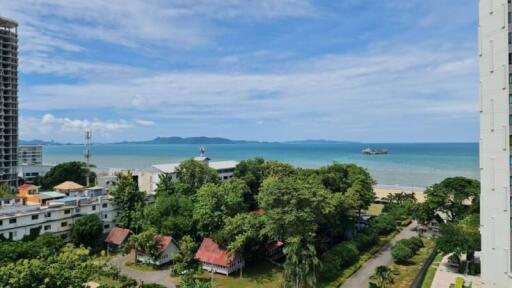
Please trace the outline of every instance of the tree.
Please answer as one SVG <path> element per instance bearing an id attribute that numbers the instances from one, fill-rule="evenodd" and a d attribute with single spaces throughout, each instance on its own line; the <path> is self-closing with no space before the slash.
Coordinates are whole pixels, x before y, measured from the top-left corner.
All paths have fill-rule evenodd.
<path id="1" fill-rule="evenodd" d="M 320 223 L 325 222 L 325 216 L 333 210 L 333 204 L 330 200 L 330 193 L 319 183 L 318 179 L 293 176 L 280 178 L 270 177 L 263 182 L 258 199 L 259 206 L 265 210 L 265 216 L 268 220 L 264 232 L 273 239 L 280 239 L 285 240 L 292 237 L 296 237 L 310 234 L 316 231 Z"/>
<path id="2" fill-rule="evenodd" d="M 222 228 L 225 218 L 237 215 L 238 214 L 247 211 L 247 207 L 244 202 L 244 198 L 245 194 L 249 193 L 249 189 L 245 183 L 239 179 L 234 178 L 220 184 L 207 184 L 199 189 L 196 196 L 193 217 L 197 224 L 197 228 L 200 235 L 205 237 L 212 234 Z"/>
<path id="3" fill-rule="evenodd" d="M 375 193 L 372 185 L 371 178 L 361 176 L 357 176 L 352 183 L 352 184 L 347 190 L 345 194 L 346 199 L 349 204 L 357 211 L 360 216 L 362 209 L 367 209 L 370 205 L 375 199 Z"/>
<path id="4" fill-rule="evenodd" d="M 102 236 L 103 232 L 103 223 L 96 214 L 90 214 L 76 220 L 71 229 L 70 234 L 70 238 L 73 243 L 78 246 L 83 245 L 89 247 L 93 247 L 97 243 L 98 239 Z"/>
<path id="5" fill-rule="evenodd" d="M 134 249 L 135 251 L 135 257 L 134 262 L 138 261 L 137 260 L 137 254 L 142 253 L 153 261 L 156 261 L 161 255 L 161 244 L 154 229 L 149 229 L 137 235 L 132 235 L 123 249 L 125 254 Z"/>
<path id="6" fill-rule="evenodd" d="M 140 222 L 137 218 L 137 212 L 143 208 L 145 203 L 145 196 L 144 192 L 139 191 L 136 184 L 133 179 L 132 175 L 129 171 L 128 173 L 119 173 L 117 176 L 118 180 L 110 193 L 113 197 L 113 202 L 117 210 L 117 214 L 116 221 L 117 225 L 126 228 L 128 228 L 137 232 L 141 226 L 137 226 Z"/>
<path id="7" fill-rule="evenodd" d="M 265 160 L 262 158 L 257 157 L 257 158 L 246 160 L 240 161 L 236 168 L 235 167 L 234 177 L 238 178 L 244 181 L 247 185 L 251 191 L 252 195 L 257 195 L 259 191 L 259 188 L 266 176 L 265 165 Z"/>
<path id="8" fill-rule="evenodd" d="M 76 248 L 68 244 L 58 253 L 49 255 L 48 257 L 33 259 L 26 259 L 4 265 L 0 265 L 0 287 L 21 288 L 29 287 L 52 288 L 81 288 L 85 282 L 89 281 L 93 276 L 98 274 L 106 264 L 104 260 L 92 259 L 89 255 L 89 251 L 85 248 Z"/>
<path id="9" fill-rule="evenodd" d="M 288 240 L 283 252 L 286 256 L 286 261 L 284 264 L 284 287 L 297 288 L 303 288 L 316 287 L 317 281 L 317 273 L 320 267 L 320 262 L 316 254 L 316 250 L 313 244 L 311 244 L 311 239 L 307 239 L 306 237 L 293 237 Z"/>
<path id="10" fill-rule="evenodd" d="M 185 235 L 179 242 L 179 250 L 174 259 L 174 264 L 175 262 L 174 268 L 176 273 L 182 275 L 188 275 L 192 276 L 198 270 L 199 266 L 198 262 L 195 259 L 195 254 L 197 250 L 198 246 L 189 235 Z"/>
<path id="11" fill-rule="evenodd" d="M 176 238 L 179 239 L 185 235 L 193 235 L 195 238 L 195 222 L 190 220 L 193 218 L 194 202 L 192 197 L 181 195 L 173 195 L 159 194 L 156 198 L 155 203 L 145 208 L 144 215 L 145 224 L 156 229 L 160 234 L 171 235 Z"/>
<path id="12" fill-rule="evenodd" d="M 478 207 L 474 207 L 479 203 L 480 186 L 479 181 L 462 177 L 453 177 L 451 178 L 447 178 L 441 182 L 427 188 L 425 192 L 426 196 L 426 203 L 431 211 L 441 211 L 447 214 L 449 221 L 455 221 L 462 218 L 473 210 L 478 211 Z M 472 206 L 470 203 L 476 204 Z"/>
<path id="13" fill-rule="evenodd" d="M 4 183 L 0 183 L 0 199 L 9 198 L 14 198 L 15 196 L 15 194 L 12 189 L 8 184 Z"/>
<path id="14" fill-rule="evenodd" d="M 391 287 L 390 285 L 394 283 L 392 270 L 389 267 L 385 266 L 378 266 L 375 271 L 375 272 L 370 278 L 371 282 L 370 283 L 370 287 L 375 287 L 382 288 Z"/>
<path id="15" fill-rule="evenodd" d="M 77 161 L 72 161 L 59 164 L 51 168 L 42 178 L 40 183 L 44 189 L 51 189 L 55 186 L 63 182 L 68 181 L 72 181 L 85 186 L 87 176 L 89 176 L 90 182 L 95 184 L 96 174 L 90 170 L 86 163 Z"/>
<path id="16" fill-rule="evenodd" d="M 176 186 L 177 192 L 183 195 L 194 195 L 199 188 L 208 183 L 213 183 L 215 184 L 220 182 L 220 180 L 216 170 L 210 167 L 205 163 L 197 161 L 191 159 L 184 161 L 177 167 L 176 171 L 176 175 L 177 181 Z"/>
<path id="17" fill-rule="evenodd" d="M 264 217 L 260 216 L 256 216 L 252 211 L 248 213 L 241 213 L 231 217 L 226 217 L 225 220 L 223 229 L 217 232 L 214 236 L 215 241 L 227 247 L 229 252 L 237 252 L 243 255 L 246 261 L 250 261 L 261 256 L 263 254 L 261 248 L 265 242 L 262 233 L 263 228 L 265 224 Z"/>
<path id="18" fill-rule="evenodd" d="M 173 195 L 176 193 L 176 186 L 172 177 L 172 174 L 164 173 L 160 174 L 159 175 L 159 181 L 157 185 L 156 191 L 156 197 L 168 196 Z"/>
<path id="19" fill-rule="evenodd" d="M 292 165 L 285 163 L 284 163 L 277 161 L 272 160 L 264 162 L 264 165 L 265 177 L 274 177 L 278 178 L 285 177 L 289 177 L 295 175 L 296 175 L 297 171 Z"/>
<path id="20" fill-rule="evenodd" d="M 436 247 L 445 254 L 453 253 L 459 257 L 464 253 L 467 253 L 467 257 L 469 260 L 473 260 L 474 251 L 479 250 L 481 245 L 481 239 L 479 229 L 479 214 L 470 214 L 456 223 L 452 223 L 442 224 L 440 227 L 440 235 L 435 239 Z"/>
<path id="21" fill-rule="evenodd" d="M 61 236 L 49 233 L 38 236 L 34 241 L 0 241 L 0 264 L 11 263 L 23 259 L 46 258 L 59 252 L 65 244 Z"/>

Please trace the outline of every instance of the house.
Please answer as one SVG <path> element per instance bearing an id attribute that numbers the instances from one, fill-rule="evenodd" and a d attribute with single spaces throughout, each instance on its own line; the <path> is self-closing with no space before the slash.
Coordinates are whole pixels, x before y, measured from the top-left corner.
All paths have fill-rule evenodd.
<path id="1" fill-rule="evenodd" d="M 136 257 L 137 261 L 148 264 L 158 265 L 162 265 L 167 263 L 173 260 L 178 251 L 178 247 L 175 240 L 170 236 L 161 235 L 157 235 L 156 238 L 160 243 L 160 248 L 161 256 L 157 259 L 152 259 L 147 255 L 144 254 L 144 251 L 136 251 Z"/>
<path id="2" fill-rule="evenodd" d="M 121 246 L 127 241 L 129 237 L 132 232 L 128 229 L 118 227 L 114 227 L 109 233 L 106 239 L 105 238 L 105 243 L 107 243 L 107 249 L 113 251 L 118 250 L 120 246 Z"/>
<path id="3" fill-rule="evenodd" d="M 277 241 L 273 240 L 275 241 L 270 241 L 265 244 L 265 249 L 266 255 L 268 259 L 275 260 L 279 259 L 284 256 L 283 250 L 284 246 L 284 243 L 280 241 Z"/>
<path id="4" fill-rule="evenodd" d="M 207 271 L 212 272 L 228 275 L 231 273 L 240 269 L 244 266 L 245 263 L 243 258 L 237 253 L 229 253 L 226 249 L 221 247 L 215 242 L 209 238 L 205 238 L 202 243 L 195 256 L 195 260 L 196 258 L 202 264 L 202 268 Z"/>
<path id="5" fill-rule="evenodd" d="M 85 187 L 79 184 L 72 181 L 66 181 L 54 187 L 54 190 L 58 192 L 66 194 L 68 196 L 77 196 L 82 193 Z"/>

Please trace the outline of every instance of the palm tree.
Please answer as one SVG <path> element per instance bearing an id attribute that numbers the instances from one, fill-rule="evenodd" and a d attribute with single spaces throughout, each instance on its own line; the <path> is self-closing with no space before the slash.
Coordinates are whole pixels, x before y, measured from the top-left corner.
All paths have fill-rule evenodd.
<path id="1" fill-rule="evenodd" d="M 288 242 L 284 250 L 286 257 L 286 261 L 284 265 L 284 269 L 285 287 L 296 288 L 303 288 L 316 287 L 317 275 L 317 270 L 320 264 L 320 262 L 317 256 L 315 247 L 304 239 L 299 237 L 293 237 Z"/>
<path id="2" fill-rule="evenodd" d="M 385 288 L 394 283 L 392 270 L 389 267 L 385 266 L 378 266 L 375 272 L 370 278 L 372 282 L 370 285 L 372 287 L 376 287 Z"/>

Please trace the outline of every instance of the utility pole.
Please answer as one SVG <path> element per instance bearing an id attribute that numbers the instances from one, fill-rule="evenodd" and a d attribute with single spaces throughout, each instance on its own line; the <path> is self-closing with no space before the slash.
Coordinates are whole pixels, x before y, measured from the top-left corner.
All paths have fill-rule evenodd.
<path id="1" fill-rule="evenodd" d="M 86 164 L 87 169 L 91 168 L 90 167 L 90 157 L 91 155 L 90 150 L 92 134 L 92 130 L 87 128 L 86 130 L 85 128 L 85 137 L 84 152 L 84 156 Z M 90 186 L 89 171 L 86 176 L 86 186 L 88 187 Z"/>

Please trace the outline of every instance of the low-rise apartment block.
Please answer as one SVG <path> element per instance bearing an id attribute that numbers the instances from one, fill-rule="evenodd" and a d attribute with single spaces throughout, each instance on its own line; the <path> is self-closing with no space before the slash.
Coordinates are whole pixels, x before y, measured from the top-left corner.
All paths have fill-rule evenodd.
<path id="1" fill-rule="evenodd" d="M 46 233 L 64 233 L 69 231 L 76 220 L 83 216 L 91 214 L 96 214 L 103 221 L 105 233 L 109 232 L 114 226 L 115 218 L 117 214 L 113 205 L 111 197 L 104 193 L 100 196 L 91 196 L 98 195 L 98 187 L 95 187 L 95 191 L 81 196 L 68 196 L 59 192 L 41 192 L 37 191 L 37 187 L 23 184 L 17 198 L 13 200 L 0 202 L 0 234 L 7 239 L 20 240 L 25 236 L 35 233 L 43 234 Z M 87 189 L 83 192 L 86 193 Z"/>

